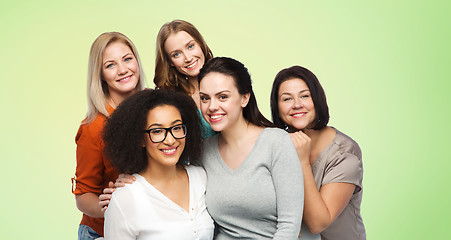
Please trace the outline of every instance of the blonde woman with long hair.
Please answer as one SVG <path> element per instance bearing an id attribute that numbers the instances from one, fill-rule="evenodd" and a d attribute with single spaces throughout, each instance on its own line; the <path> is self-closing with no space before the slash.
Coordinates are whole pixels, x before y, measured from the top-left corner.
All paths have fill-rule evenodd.
<path id="1" fill-rule="evenodd" d="M 104 188 L 108 187 L 108 182 L 116 180 L 120 173 L 111 166 L 110 162 L 104 155 L 101 134 L 106 120 L 123 100 L 134 93 L 144 89 L 145 83 L 142 67 L 136 48 L 129 38 L 119 32 L 108 32 L 100 35 L 91 46 L 88 69 L 88 111 L 80 126 L 75 139 L 77 146 L 76 154 L 77 164 L 75 176 L 72 180 L 74 193 L 77 207 L 83 214 L 78 233 L 78 240 L 93 239 L 103 236 L 104 212 L 99 204 L 99 196 Z"/>

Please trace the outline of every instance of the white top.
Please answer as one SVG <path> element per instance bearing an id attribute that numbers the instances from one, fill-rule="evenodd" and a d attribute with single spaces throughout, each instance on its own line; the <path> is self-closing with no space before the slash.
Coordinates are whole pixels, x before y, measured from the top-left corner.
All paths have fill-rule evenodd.
<path id="1" fill-rule="evenodd" d="M 202 167 L 192 166 L 185 167 L 188 175 L 190 196 L 189 205 L 189 212 L 188 212 L 165 196 L 148 182 L 140 174 L 133 174 L 136 178 L 135 182 L 122 188 L 118 188 L 113 194 L 107 210 L 105 213 L 105 230 L 104 228 L 105 239 L 118 239 L 122 240 L 131 239 L 162 240 L 166 239 L 189 240 L 210 240 L 213 238 L 214 226 L 211 218 L 207 211 L 205 203 L 205 195 L 207 179 L 205 171 Z"/>

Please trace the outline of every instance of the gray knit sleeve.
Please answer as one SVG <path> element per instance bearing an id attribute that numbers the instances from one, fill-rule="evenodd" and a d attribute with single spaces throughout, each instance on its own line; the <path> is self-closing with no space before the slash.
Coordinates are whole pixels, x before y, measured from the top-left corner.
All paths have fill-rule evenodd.
<path id="1" fill-rule="evenodd" d="M 288 134 L 278 128 L 274 133 L 272 148 L 272 166 L 271 173 L 273 180 L 276 193 L 277 215 L 277 230 L 273 238 L 282 240 L 293 239 L 298 239 L 302 219 L 304 198 L 303 176 L 300 162 L 294 146 Z"/>

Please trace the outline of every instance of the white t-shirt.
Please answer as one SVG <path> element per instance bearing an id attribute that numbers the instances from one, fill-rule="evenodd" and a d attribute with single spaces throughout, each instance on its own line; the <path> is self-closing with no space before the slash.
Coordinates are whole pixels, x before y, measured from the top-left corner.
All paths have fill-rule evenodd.
<path id="1" fill-rule="evenodd" d="M 207 211 L 205 203 L 205 194 L 207 179 L 206 173 L 202 167 L 192 166 L 185 167 L 188 174 L 189 180 L 190 197 L 189 206 L 189 213 L 184 209 L 172 201 L 154 187 L 139 174 L 134 174 L 136 181 L 122 188 L 118 188 L 113 194 L 107 210 L 105 214 L 105 230 L 104 228 L 105 239 L 118 239 L 122 240 L 131 239 L 162 240 L 166 239 L 191 240 L 210 240 L 213 238 L 214 226 L 213 221 Z"/>

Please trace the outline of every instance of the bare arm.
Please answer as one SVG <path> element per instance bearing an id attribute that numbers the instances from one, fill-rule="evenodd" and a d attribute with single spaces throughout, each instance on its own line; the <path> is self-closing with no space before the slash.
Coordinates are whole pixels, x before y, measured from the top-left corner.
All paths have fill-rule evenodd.
<path id="1" fill-rule="evenodd" d="M 349 202 L 356 187 L 354 184 L 346 183 L 330 183 L 325 185 L 318 191 L 311 168 L 310 161 L 311 139 L 304 133 L 300 131 L 290 135 L 295 146 L 301 163 L 304 177 L 304 209 L 303 220 L 312 233 L 320 233 L 330 225 L 341 213 Z"/>
<path id="2" fill-rule="evenodd" d="M 99 204 L 99 199 L 97 195 L 93 193 L 83 193 L 85 194 L 77 195 L 75 196 L 77 208 L 82 212 L 91 217 L 98 218 L 102 218 L 104 217 L 104 213 L 101 208 Z"/>

